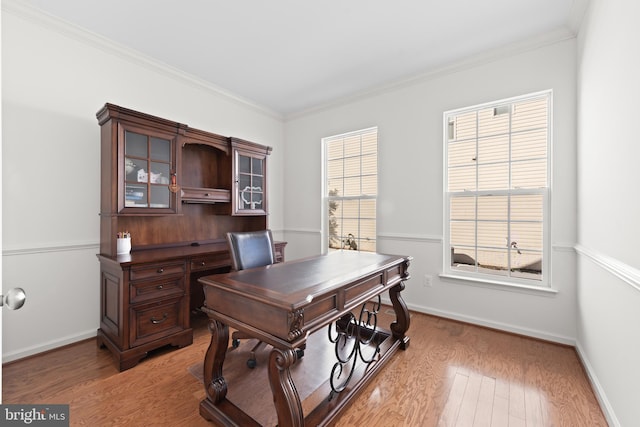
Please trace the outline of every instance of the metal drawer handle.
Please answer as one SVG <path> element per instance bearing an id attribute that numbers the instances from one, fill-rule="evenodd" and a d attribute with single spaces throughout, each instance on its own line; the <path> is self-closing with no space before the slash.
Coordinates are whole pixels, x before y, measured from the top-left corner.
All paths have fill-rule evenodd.
<path id="1" fill-rule="evenodd" d="M 152 324 L 159 324 L 167 320 L 168 316 L 168 313 L 164 312 L 163 315 L 162 319 L 157 319 L 153 317 L 150 319 Z"/>
<path id="2" fill-rule="evenodd" d="M 163 285 L 158 285 L 157 288 L 158 289 L 160 290 L 163 289 Z"/>
<path id="3" fill-rule="evenodd" d="M 201 266 L 205 266 L 206 265 L 205 261 L 202 261 L 201 264 Z"/>
<path id="4" fill-rule="evenodd" d="M 157 271 L 157 273 L 162 274 L 164 272 L 164 268 L 159 268 Z"/>

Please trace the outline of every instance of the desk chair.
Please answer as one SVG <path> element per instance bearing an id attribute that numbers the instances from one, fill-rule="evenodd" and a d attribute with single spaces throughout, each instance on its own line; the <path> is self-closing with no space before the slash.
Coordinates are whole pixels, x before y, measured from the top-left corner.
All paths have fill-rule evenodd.
<path id="1" fill-rule="evenodd" d="M 261 231 L 243 232 L 230 232 L 226 235 L 231 257 L 232 269 L 237 271 L 257 267 L 262 267 L 276 263 L 276 258 L 274 241 L 270 230 L 259 230 Z M 232 335 L 232 346 L 236 349 L 240 344 L 240 339 L 251 339 L 256 338 L 236 330 Z M 259 341 L 252 349 L 246 365 L 250 368 L 254 368 L 256 364 L 255 352 L 266 343 Z M 304 356 L 304 347 L 295 350 L 299 359 Z"/>
<path id="2" fill-rule="evenodd" d="M 276 258 L 274 241 L 270 230 L 260 230 L 262 231 L 244 232 L 230 232 L 226 235 L 229 247 L 231 257 L 232 269 L 237 271 L 256 267 L 268 266 L 275 263 Z M 254 368 L 256 364 L 255 352 L 262 346 L 267 344 L 260 341 L 252 348 L 247 364 L 248 368 Z M 239 331 L 235 331 L 232 335 L 232 347 L 237 348 L 240 343 L 240 339 L 248 339 L 255 338 Z"/>

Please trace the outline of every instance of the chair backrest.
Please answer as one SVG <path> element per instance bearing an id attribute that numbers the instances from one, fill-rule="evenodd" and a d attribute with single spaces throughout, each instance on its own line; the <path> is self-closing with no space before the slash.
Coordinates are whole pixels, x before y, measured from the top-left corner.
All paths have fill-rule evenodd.
<path id="1" fill-rule="evenodd" d="M 261 231 L 243 232 L 230 232 L 226 234 L 229 247 L 233 270 L 241 270 L 273 264 L 275 263 L 275 247 L 271 231 L 269 230 L 259 230 Z"/>

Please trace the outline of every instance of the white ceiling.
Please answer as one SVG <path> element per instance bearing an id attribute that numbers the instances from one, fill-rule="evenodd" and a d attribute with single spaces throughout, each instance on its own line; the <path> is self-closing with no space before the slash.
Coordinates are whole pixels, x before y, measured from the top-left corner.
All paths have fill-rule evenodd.
<path id="1" fill-rule="evenodd" d="M 574 35 L 589 0 L 324 0 L 320 1 L 272 0 L 21 0 L 48 13 L 127 47 L 251 102 L 286 116 L 422 75 L 481 54 L 514 46 L 552 34 Z"/>

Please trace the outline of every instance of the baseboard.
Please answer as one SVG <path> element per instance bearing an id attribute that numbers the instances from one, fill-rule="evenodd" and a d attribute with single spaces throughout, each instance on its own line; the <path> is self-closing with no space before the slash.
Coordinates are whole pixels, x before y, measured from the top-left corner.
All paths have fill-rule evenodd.
<path id="1" fill-rule="evenodd" d="M 578 342 L 575 347 L 579 358 L 584 368 L 597 400 L 610 427 L 620 427 L 621 425 L 617 418 L 613 409 L 595 373 L 579 342 Z"/>
<path id="2" fill-rule="evenodd" d="M 67 336 L 35 346 L 24 348 L 17 351 L 2 354 L 2 364 L 12 362 L 31 356 L 51 350 L 91 338 L 95 337 L 97 333 L 97 328 L 77 334 Z"/>
<path id="3" fill-rule="evenodd" d="M 574 338 L 549 333 L 542 331 L 526 328 L 519 327 L 503 323 L 491 321 L 484 319 L 436 309 L 430 307 L 426 307 L 413 304 L 407 304 L 409 309 L 417 312 L 471 324 L 524 336 L 569 346 L 575 347 L 576 341 Z"/>

